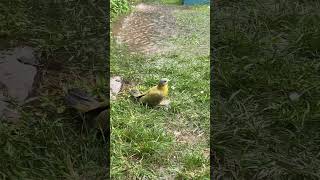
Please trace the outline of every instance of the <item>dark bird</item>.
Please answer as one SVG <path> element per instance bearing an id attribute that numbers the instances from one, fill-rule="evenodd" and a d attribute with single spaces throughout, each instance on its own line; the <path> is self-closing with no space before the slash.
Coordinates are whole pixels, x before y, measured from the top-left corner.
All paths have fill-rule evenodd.
<path id="1" fill-rule="evenodd" d="M 68 105 L 75 109 L 83 115 L 85 122 L 88 126 L 90 128 L 96 128 L 103 131 L 103 132 L 107 132 L 109 129 L 109 120 L 108 122 L 109 111 L 110 107 L 108 102 L 100 102 L 91 96 L 86 92 L 82 90 L 75 88 L 71 89 L 69 89 L 67 94 L 65 97 L 65 99 Z"/>

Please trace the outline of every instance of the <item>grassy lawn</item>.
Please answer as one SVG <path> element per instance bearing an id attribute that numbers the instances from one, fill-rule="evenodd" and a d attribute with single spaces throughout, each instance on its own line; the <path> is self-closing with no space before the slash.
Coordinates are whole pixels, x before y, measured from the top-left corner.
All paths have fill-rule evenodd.
<path id="1" fill-rule="evenodd" d="M 259 1 L 245 0 L 243 1 L 218 1 L 218 7 L 213 9 L 213 23 L 211 29 L 214 78 L 213 85 L 213 105 L 211 143 L 214 150 L 213 159 L 213 166 L 216 179 L 320 179 L 319 141 L 320 135 L 319 117 L 320 113 L 319 105 L 320 99 L 319 54 L 320 46 L 319 1 L 313 1 L 284 0 L 278 1 Z"/>
<path id="2" fill-rule="evenodd" d="M 173 5 L 181 5 L 183 3 L 182 0 L 139 0 L 142 1 L 144 3 L 156 4 L 160 4 Z"/>
<path id="3" fill-rule="evenodd" d="M 70 87 L 80 87 L 86 89 L 94 95 L 101 98 L 107 98 L 108 94 L 106 76 L 108 72 L 108 67 L 105 60 L 108 53 L 105 48 L 108 35 L 106 24 L 107 11 L 104 2 L 97 3 L 90 1 L 42 1 L 27 1 L 13 0 L 0 2 L 0 47 L 3 49 L 25 44 L 36 48 L 37 52 L 44 67 L 39 71 L 41 79 L 36 90 L 36 99 L 20 108 L 24 120 L 18 125 L 12 125 L 0 121 L 0 179 L 76 179 L 87 178 L 102 179 L 108 177 L 108 147 L 107 142 L 97 138 L 94 132 L 83 132 L 79 126 L 79 117 L 76 112 L 70 111 L 63 101 L 64 89 Z"/>
<path id="4" fill-rule="evenodd" d="M 163 77 L 169 78 L 169 94 L 171 105 L 170 109 L 160 108 L 147 108 L 132 101 L 129 96 L 128 89 L 124 90 L 112 104 L 111 109 L 111 122 L 112 126 L 111 143 L 111 174 L 113 179 L 140 179 L 145 178 L 150 179 L 169 178 L 188 179 L 209 179 L 209 91 L 210 66 L 209 59 L 209 7 L 195 7 L 191 10 L 185 11 L 177 11 L 175 15 L 178 26 L 189 27 L 193 25 L 194 29 L 187 29 L 188 33 L 181 33 L 176 37 L 166 40 L 175 45 L 176 49 L 164 55 L 156 54 L 152 56 L 133 55 L 128 52 L 125 47 L 112 41 L 111 48 L 111 75 L 119 75 L 128 81 L 136 83 L 135 87 L 145 90 L 154 85 Z M 207 47 L 202 53 L 185 53 L 199 51 L 196 45 Z M 200 16 L 195 18 L 194 14 Z"/>

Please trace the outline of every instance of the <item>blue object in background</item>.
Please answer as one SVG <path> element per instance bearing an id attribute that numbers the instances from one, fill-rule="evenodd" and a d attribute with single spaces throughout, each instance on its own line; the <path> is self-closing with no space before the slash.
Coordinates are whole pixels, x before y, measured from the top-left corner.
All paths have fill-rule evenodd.
<path id="1" fill-rule="evenodd" d="M 195 5 L 206 4 L 210 4 L 210 0 L 184 0 L 183 4 L 184 2 L 184 5 Z"/>

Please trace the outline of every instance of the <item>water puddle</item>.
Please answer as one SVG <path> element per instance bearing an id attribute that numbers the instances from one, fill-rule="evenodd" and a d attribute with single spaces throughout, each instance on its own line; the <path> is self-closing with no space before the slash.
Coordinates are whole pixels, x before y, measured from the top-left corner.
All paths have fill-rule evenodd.
<path id="1" fill-rule="evenodd" d="M 34 66 L 38 64 L 38 62 L 34 54 L 34 49 L 31 47 L 26 46 L 22 47 L 17 47 L 12 49 L 4 50 L 0 50 L 0 119 L 4 118 L 10 121 L 17 121 L 20 116 L 18 112 L 14 109 L 9 106 L 14 102 L 19 105 L 23 103 L 29 96 L 32 91 L 34 83 L 35 78 L 37 74 L 37 67 Z"/>
<path id="2" fill-rule="evenodd" d="M 162 52 L 170 49 L 170 45 L 166 43 L 165 39 L 174 36 L 176 33 L 176 28 L 175 19 L 171 14 L 179 7 L 173 6 L 149 5 L 144 4 L 140 4 L 135 7 L 134 12 L 127 17 L 122 19 L 121 22 L 116 24 L 112 30 L 114 36 L 115 36 L 118 43 L 127 45 L 129 49 L 133 52 L 141 52 L 145 54 L 156 53 Z"/>

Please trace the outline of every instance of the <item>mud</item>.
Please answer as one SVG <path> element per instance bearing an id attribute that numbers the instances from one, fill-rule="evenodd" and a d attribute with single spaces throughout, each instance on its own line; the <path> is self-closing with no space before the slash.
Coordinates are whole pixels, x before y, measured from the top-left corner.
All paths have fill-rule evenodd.
<path id="1" fill-rule="evenodd" d="M 114 27 L 112 31 L 118 43 L 124 43 L 133 52 L 141 52 L 145 54 L 155 53 L 159 53 L 171 48 L 170 45 L 166 43 L 165 39 L 172 37 L 176 34 L 176 28 L 175 19 L 171 14 L 179 7 L 172 6 L 150 5 L 140 4 L 135 7 L 134 12 L 127 17 L 119 21 Z"/>
<path id="2" fill-rule="evenodd" d="M 118 44 L 124 44 L 132 54 L 140 53 L 147 55 L 161 55 L 170 53 L 170 52 L 195 56 L 209 55 L 209 35 L 210 31 L 207 25 L 201 21 L 209 21 L 209 13 L 205 15 L 193 10 L 190 6 L 176 6 L 154 5 L 148 5 L 143 3 L 136 6 L 131 14 L 126 17 L 122 17 L 112 25 L 112 33 Z M 188 18 L 181 19 L 181 16 L 188 17 L 195 17 L 191 26 Z M 196 43 L 194 39 L 198 39 Z"/>

